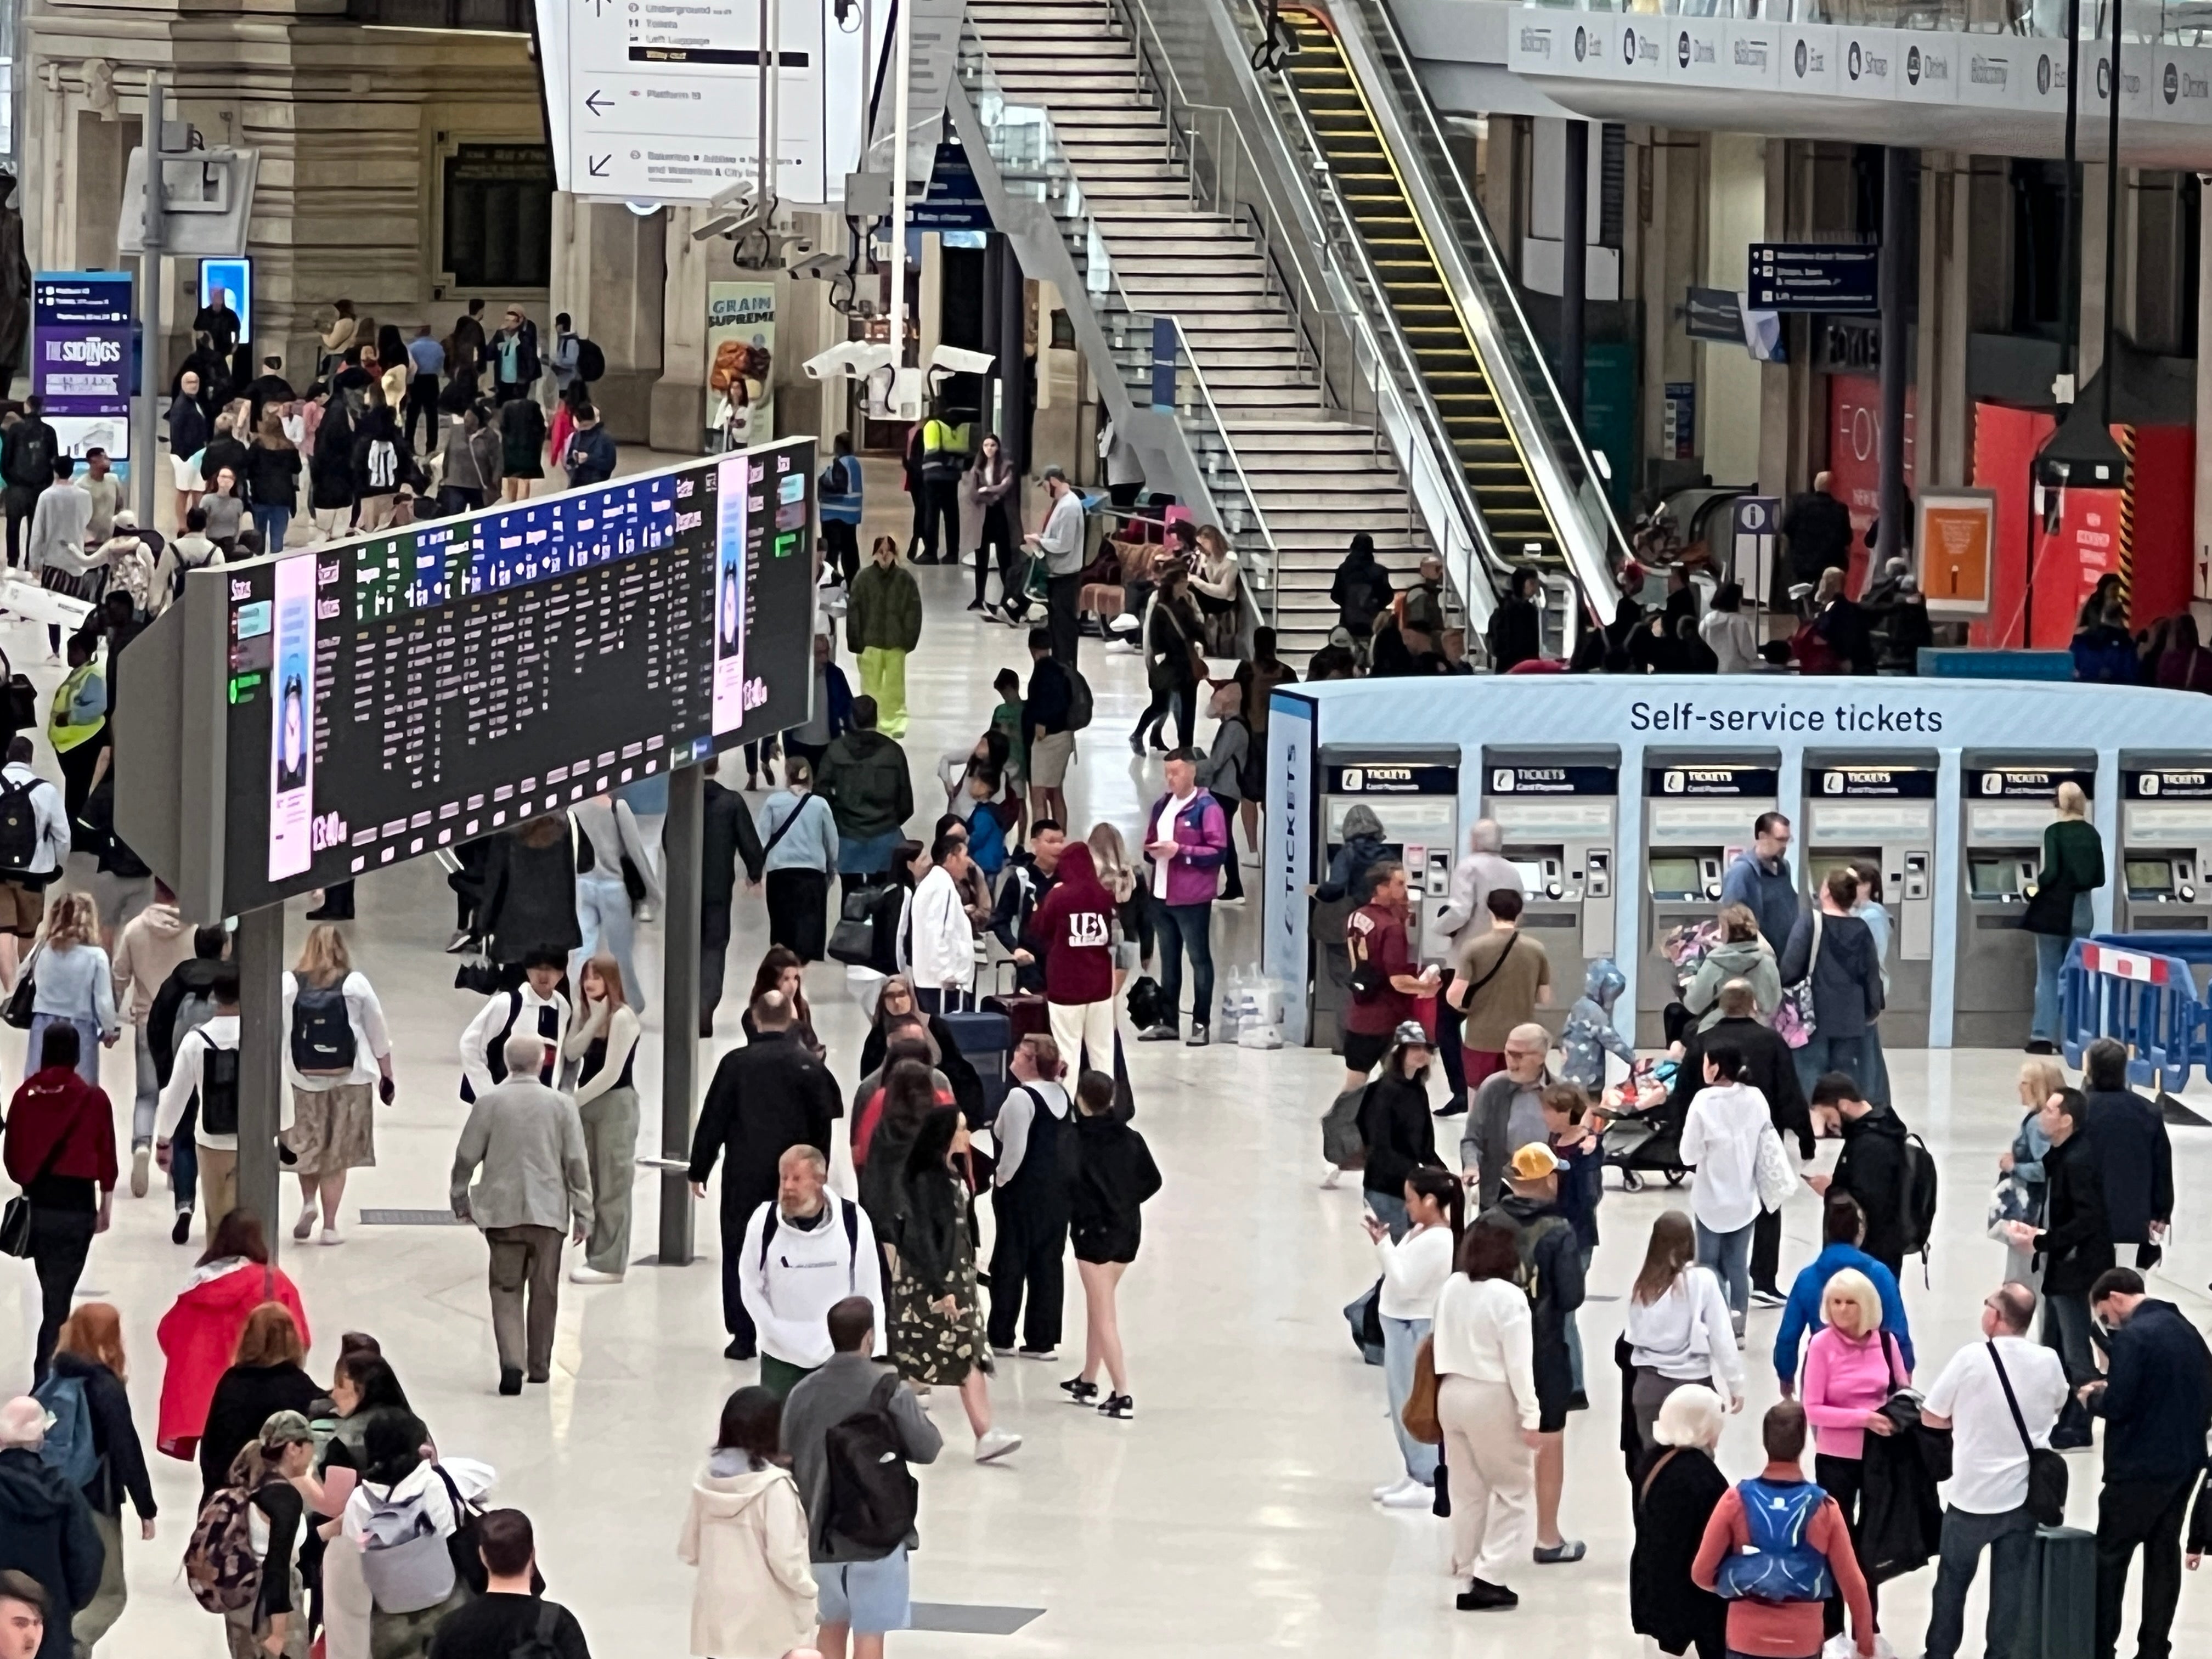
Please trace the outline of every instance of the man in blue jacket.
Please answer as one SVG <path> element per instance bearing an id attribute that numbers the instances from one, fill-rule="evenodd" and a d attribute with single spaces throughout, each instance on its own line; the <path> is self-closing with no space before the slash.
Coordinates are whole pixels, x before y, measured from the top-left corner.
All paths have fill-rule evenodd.
<path id="1" fill-rule="evenodd" d="M 1753 848 L 1740 854 L 1723 875 L 1721 904 L 1741 903 L 1751 909 L 1758 920 L 1761 933 L 1778 953 L 1789 939 L 1802 905 L 1787 854 L 1791 837 L 1791 821 L 1778 812 L 1768 811 L 1756 817 Z"/>
<path id="2" fill-rule="evenodd" d="M 1838 1192 L 1826 1197 L 1824 1212 L 1825 1248 L 1818 1257 L 1797 1274 L 1790 1294 L 1773 1352 L 1774 1367 L 1784 1396 L 1793 1397 L 1802 1340 L 1822 1328 L 1823 1292 L 1829 1279 L 1845 1267 L 1856 1268 L 1874 1284 L 1881 1303 L 1883 1331 L 1895 1337 L 1908 1370 L 1915 1364 L 1913 1345 L 1896 1279 L 1889 1268 L 1859 1248 L 1865 1227 L 1863 1213 L 1855 1198 Z"/>
<path id="3" fill-rule="evenodd" d="M 2181 1534 L 2188 1504 L 2206 1468 L 2206 1434 L 2212 1423 L 2212 1349 L 2173 1304 L 2147 1297 L 2143 1279 L 2132 1269 L 2115 1267 L 2100 1274 L 2088 1294 L 2092 1316 L 2112 1334 L 2106 1379 L 2084 1385 L 2081 1397 L 2107 1422 L 2097 1528 L 2096 1659 L 2112 1659 L 2120 1631 L 2129 1563 L 2139 1544 L 2144 1555 L 2141 1623 L 2136 1644 L 2137 1659 L 2168 1659 L 2182 1573 Z"/>

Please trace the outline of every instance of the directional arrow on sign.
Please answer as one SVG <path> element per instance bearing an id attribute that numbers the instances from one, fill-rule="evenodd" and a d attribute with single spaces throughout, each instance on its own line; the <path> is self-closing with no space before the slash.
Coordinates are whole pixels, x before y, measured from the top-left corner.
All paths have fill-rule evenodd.
<path id="1" fill-rule="evenodd" d="M 610 154 L 604 155 L 590 155 L 587 163 L 587 172 L 590 176 L 597 178 L 607 176 L 608 165 L 613 158 Z"/>
<path id="2" fill-rule="evenodd" d="M 605 100 L 604 93 L 595 88 L 584 100 L 586 109 L 595 115 L 604 113 L 604 107 L 611 106 L 611 100 Z"/>

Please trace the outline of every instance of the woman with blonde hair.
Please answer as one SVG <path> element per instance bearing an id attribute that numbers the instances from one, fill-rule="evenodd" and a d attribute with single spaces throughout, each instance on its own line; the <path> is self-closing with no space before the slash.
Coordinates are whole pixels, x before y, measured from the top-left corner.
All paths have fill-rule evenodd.
<path id="1" fill-rule="evenodd" d="M 93 1479 L 82 1488 L 106 1552 L 99 1587 L 91 1603 L 74 1616 L 70 1632 L 82 1650 L 90 1651 L 121 1615 L 128 1598 L 123 1561 L 122 1508 L 126 1493 L 139 1516 L 142 1538 L 149 1540 L 155 1535 L 156 1505 L 125 1385 L 128 1373 L 118 1310 L 105 1301 L 78 1305 L 61 1328 L 52 1358 L 51 1378 L 80 1384 L 98 1465 Z"/>
<path id="2" fill-rule="evenodd" d="M 570 1269 L 570 1281 L 580 1284 L 620 1283 L 627 1269 L 640 1106 L 632 1068 L 642 1026 L 628 1005 L 622 968 L 611 954 L 602 951 L 586 960 L 579 976 L 577 1016 L 562 1045 L 565 1060 L 576 1066 L 572 1091 L 584 1131 L 593 1201 L 593 1219 L 582 1261 Z"/>
<path id="3" fill-rule="evenodd" d="M 47 916 L 45 938 L 24 970 L 34 976 L 33 1009 L 25 1071 L 27 1076 L 40 1071 L 46 1030 L 64 1023 L 75 1028 L 78 1037 L 77 1071 L 86 1082 L 98 1086 L 100 1048 L 115 1043 L 121 1030 L 114 1006 L 112 965 L 108 955 L 98 944 L 99 920 L 95 902 L 88 892 L 66 892 L 53 900 Z"/>
<path id="4" fill-rule="evenodd" d="M 1814 1480 L 1835 1500 L 1844 1516 L 1856 1551 L 1858 1543 L 1864 1438 L 1868 1432 L 1885 1437 L 1897 1431 L 1895 1424 L 1881 1409 L 1895 1390 L 1911 1386 L 1911 1371 L 1893 1336 L 1883 1328 L 1881 1297 L 1872 1280 L 1856 1268 L 1845 1267 L 1829 1277 L 1822 1293 L 1822 1313 L 1827 1326 L 1814 1335 L 1808 1347 L 1802 1389 L 1802 1404 L 1815 1440 Z M 1839 1627 L 1843 1611 L 1839 1600 L 1830 1604 L 1828 1622 Z"/>
<path id="5" fill-rule="evenodd" d="M 388 1030 L 380 1000 L 368 978 L 352 967 L 344 938 L 337 927 L 325 922 L 310 928 L 295 969 L 283 978 L 284 1069 L 293 1097 L 293 1123 L 283 1139 L 295 1156 L 303 1204 L 292 1235 L 303 1242 L 314 1232 L 319 1194 L 322 1245 L 342 1243 L 339 1215 L 349 1170 L 375 1164 L 373 1120 L 376 1096 L 389 1105 L 395 1095 Z"/>
<path id="6" fill-rule="evenodd" d="M 2087 819 L 2088 800 L 2080 784 L 2070 780 L 2058 785 L 2055 796 L 2056 819 L 2044 830 L 2040 869 L 2019 926 L 2036 937 L 2036 969 L 2028 1054 L 2040 1055 L 2057 1054 L 2059 1036 L 2059 976 L 2070 941 L 2087 935 L 2093 926 L 2093 892 L 2105 884 L 2106 862 L 2100 833 Z"/>
<path id="7" fill-rule="evenodd" d="M 2033 1056 L 2022 1062 L 2018 1077 L 2018 1099 L 2025 1113 L 2009 1149 L 1998 1158 L 1998 1170 L 2008 1182 L 1999 1221 L 2023 1221 L 2039 1227 L 2044 1218 L 2047 1188 L 2043 1160 L 2052 1145 L 2039 1121 L 2044 1103 L 2069 1086 L 2063 1068 L 2056 1058 Z M 2042 1275 L 2033 1252 L 2008 1243 L 2005 1280 L 2040 1291 Z M 1993 1236 L 2004 1237 L 2002 1229 L 1992 1226 Z"/>
<path id="8" fill-rule="evenodd" d="M 1152 932 L 1145 890 L 1131 861 L 1122 834 L 1114 823 L 1103 821 L 1095 825 L 1085 840 L 1092 854 L 1095 873 L 1115 899 L 1121 933 L 1115 949 L 1115 993 L 1118 996 L 1129 973 L 1151 958 L 1152 952 Z"/>

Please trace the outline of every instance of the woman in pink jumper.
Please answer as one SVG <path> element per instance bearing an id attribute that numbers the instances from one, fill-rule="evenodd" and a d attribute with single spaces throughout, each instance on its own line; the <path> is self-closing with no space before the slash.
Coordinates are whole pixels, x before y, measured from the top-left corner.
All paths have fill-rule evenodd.
<path id="1" fill-rule="evenodd" d="M 1855 1268 L 1842 1268 L 1827 1280 L 1822 1293 L 1822 1316 L 1826 1323 L 1808 1345 L 1802 1400 L 1815 1437 L 1814 1480 L 1837 1503 L 1844 1517 L 1856 1553 L 1858 1546 L 1864 1436 L 1894 1432 L 1894 1425 L 1880 1410 L 1895 1389 L 1910 1386 L 1911 1374 L 1893 1338 L 1882 1329 L 1881 1298 L 1870 1279 Z M 1832 1597 L 1826 1615 L 1826 1632 L 1832 1637 L 1843 1630 L 1843 1602 Z"/>

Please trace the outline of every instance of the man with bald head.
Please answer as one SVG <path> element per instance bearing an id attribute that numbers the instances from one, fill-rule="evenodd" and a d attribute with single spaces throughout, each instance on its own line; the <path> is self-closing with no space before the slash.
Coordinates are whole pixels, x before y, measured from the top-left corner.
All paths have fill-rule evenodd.
<path id="1" fill-rule="evenodd" d="M 1834 495 L 1832 475 L 1825 470 L 1815 475 L 1812 489 L 1792 498 L 1779 526 L 1787 549 L 1787 566 L 1790 582 L 1817 586 L 1823 571 L 1831 567 L 1848 569 L 1852 530 L 1848 507 Z"/>
<path id="2" fill-rule="evenodd" d="M 1461 1143 L 1462 1173 L 1477 1191 L 1476 1212 L 1490 1209 L 1503 1195 L 1510 1157 L 1520 1146 L 1548 1141 L 1540 1102 L 1543 1091 L 1553 1079 L 1546 1062 L 1551 1036 L 1542 1025 L 1530 1021 L 1513 1027 L 1504 1041 L 1501 1068 L 1486 1079 L 1476 1091 Z"/>
<path id="3" fill-rule="evenodd" d="M 2069 1389 L 2058 1353 L 2027 1338 L 2037 1305 L 2036 1293 L 2026 1285 L 2007 1282 L 1984 1298 L 1978 1320 L 1983 1339 L 1955 1352 L 1924 1399 L 1922 1420 L 1929 1427 L 1953 1432 L 1953 1468 L 1942 1529 L 1939 1565 L 1924 1646 L 1926 1659 L 1954 1659 L 1962 1638 L 1965 1603 L 1984 1547 L 1990 1549 L 1992 1575 L 1985 1650 L 1988 1659 L 2009 1659 L 2027 1579 L 2038 1519 L 2029 1508 L 2030 1444 L 2045 1449 Z"/>
<path id="4" fill-rule="evenodd" d="M 1500 888 L 1522 892 L 1519 874 L 1502 855 L 1503 830 L 1493 818 L 1478 819 L 1469 830 L 1468 855 L 1460 860 L 1454 871 L 1445 905 L 1435 924 L 1445 939 L 1443 990 L 1447 996 L 1454 980 L 1461 949 L 1489 930 L 1488 894 Z M 1449 1085 L 1449 1097 L 1441 1115 L 1455 1115 L 1467 1110 L 1469 1083 L 1463 1064 L 1462 1036 L 1457 1021 L 1440 1020 L 1438 1048 Z M 1480 1074 L 1471 1081 L 1480 1085 Z"/>

